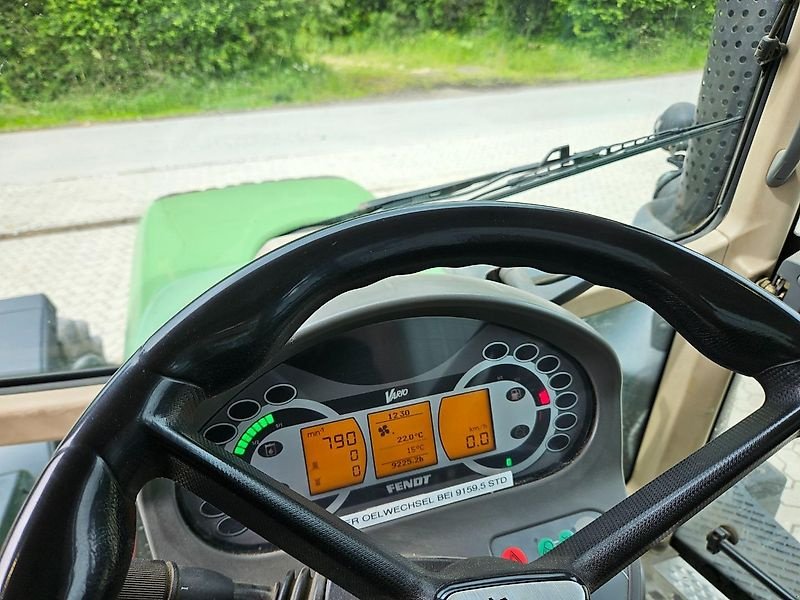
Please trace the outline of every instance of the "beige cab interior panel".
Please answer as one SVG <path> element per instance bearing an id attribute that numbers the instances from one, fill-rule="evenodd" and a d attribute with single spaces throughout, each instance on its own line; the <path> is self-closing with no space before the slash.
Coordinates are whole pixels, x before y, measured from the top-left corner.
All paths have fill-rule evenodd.
<path id="1" fill-rule="evenodd" d="M 0 422 L 4 425 L 0 430 L 0 445 L 6 445 L 42 441 L 59 440 L 68 432 L 88 405 L 102 389 L 102 385 L 90 385 L 2 395 L 0 399 Z"/>
<path id="2" fill-rule="evenodd" d="M 789 39 L 789 52 L 781 64 L 746 158 L 730 209 L 716 229 L 690 243 L 690 247 L 719 261 L 749 279 L 756 280 L 771 272 L 786 238 L 790 232 L 800 197 L 800 181 L 796 173 L 785 185 L 772 189 L 766 185 L 766 175 L 775 155 L 786 147 L 800 120 L 800 105 L 797 101 L 797 91 L 800 87 L 800 58 L 796 50 L 800 45 L 800 32 L 794 30 Z M 708 439 L 731 380 L 731 375 L 700 355 L 682 339 L 677 338 L 673 345 L 646 430 L 629 487 L 635 489 L 646 483 L 704 444 Z"/>

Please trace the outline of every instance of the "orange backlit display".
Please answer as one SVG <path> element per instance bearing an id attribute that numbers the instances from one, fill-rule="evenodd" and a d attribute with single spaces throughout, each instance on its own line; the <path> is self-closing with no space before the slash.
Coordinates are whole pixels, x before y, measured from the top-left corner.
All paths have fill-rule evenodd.
<path id="1" fill-rule="evenodd" d="M 364 437 L 354 417 L 301 429 L 301 437 L 310 492 L 315 495 L 361 483 L 364 479 L 366 467 L 366 449 Z"/>
<path id="2" fill-rule="evenodd" d="M 443 398 L 439 410 L 439 432 L 442 445 L 449 459 L 455 460 L 491 451 L 496 448 L 493 428 L 490 397 L 487 389 L 482 389 Z"/>
<path id="3" fill-rule="evenodd" d="M 376 477 L 381 478 L 436 464 L 437 460 L 433 429 L 431 409 L 429 401 L 368 414 L 369 427 Z"/>

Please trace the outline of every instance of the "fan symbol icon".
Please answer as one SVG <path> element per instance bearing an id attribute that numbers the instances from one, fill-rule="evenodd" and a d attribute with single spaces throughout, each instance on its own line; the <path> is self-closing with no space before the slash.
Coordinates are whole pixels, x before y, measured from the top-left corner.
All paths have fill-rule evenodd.
<path id="1" fill-rule="evenodd" d="M 390 430 L 388 426 L 389 425 L 381 425 L 378 430 L 380 434 L 381 437 L 383 437 L 390 434 Z"/>

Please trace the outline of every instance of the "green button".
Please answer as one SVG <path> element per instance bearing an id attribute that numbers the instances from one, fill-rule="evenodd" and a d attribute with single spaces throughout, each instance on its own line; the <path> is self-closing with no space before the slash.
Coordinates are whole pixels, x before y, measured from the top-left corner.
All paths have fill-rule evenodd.
<path id="1" fill-rule="evenodd" d="M 572 537 L 573 533 L 572 531 L 568 530 L 562 530 L 559 534 L 559 541 L 562 542 Z"/>
<path id="2" fill-rule="evenodd" d="M 538 543 L 538 548 L 539 556 L 542 556 L 555 548 L 556 542 L 550 538 L 541 538 Z"/>

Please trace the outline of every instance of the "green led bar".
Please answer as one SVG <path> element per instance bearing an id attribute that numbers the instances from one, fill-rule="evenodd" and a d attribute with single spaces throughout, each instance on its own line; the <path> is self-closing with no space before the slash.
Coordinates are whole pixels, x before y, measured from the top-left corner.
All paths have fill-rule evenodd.
<path id="1" fill-rule="evenodd" d="M 274 424 L 275 420 L 273 414 L 269 414 L 254 422 L 242 435 L 234 449 L 234 454 L 240 456 L 244 455 L 250 443 L 258 433 L 268 426 Z"/>

